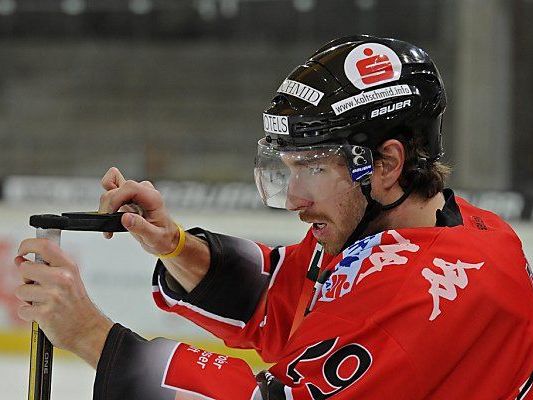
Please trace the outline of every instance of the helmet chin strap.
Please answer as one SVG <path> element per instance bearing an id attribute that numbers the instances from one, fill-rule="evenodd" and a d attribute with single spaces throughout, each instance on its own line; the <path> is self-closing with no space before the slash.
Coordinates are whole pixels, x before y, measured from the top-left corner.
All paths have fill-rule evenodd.
<path id="1" fill-rule="evenodd" d="M 381 212 L 390 210 L 402 204 L 412 192 L 418 179 L 416 176 L 413 180 L 402 196 L 397 200 L 387 205 L 383 205 L 371 197 L 371 187 L 370 176 L 365 181 L 361 183 L 361 190 L 367 201 L 367 205 L 365 211 L 361 220 L 343 246 L 341 250 L 342 251 L 358 240 L 362 238 L 370 223 L 377 218 Z"/>

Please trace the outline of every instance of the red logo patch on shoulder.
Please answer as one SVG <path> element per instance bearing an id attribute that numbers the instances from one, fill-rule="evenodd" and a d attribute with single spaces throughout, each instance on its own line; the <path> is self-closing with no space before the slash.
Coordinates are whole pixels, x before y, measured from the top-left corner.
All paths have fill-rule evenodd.
<path id="1" fill-rule="evenodd" d="M 391 266 L 398 266 L 407 264 L 409 259 L 408 254 L 419 252 L 420 246 L 403 237 L 400 233 L 394 230 L 391 230 L 359 240 L 343 252 L 343 258 L 336 266 L 331 275 L 322 288 L 322 295 L 318 301 L 327 302 L 336 300 L 351 292 L 355 286 L 368 277 L 376 273 L 380 272 L 385 268 Z"/>

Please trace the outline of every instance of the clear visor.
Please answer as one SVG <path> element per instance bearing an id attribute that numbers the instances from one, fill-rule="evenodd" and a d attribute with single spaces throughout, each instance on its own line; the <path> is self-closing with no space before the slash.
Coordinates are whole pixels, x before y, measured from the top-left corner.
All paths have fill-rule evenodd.
<path id="1" fill-rule="evenodd" d="M 264 204 L 270 207 L 283 208 L 294 211 L 310 206 L 316 202 L 326 201 L 346 194 L 359 186 L 359 175 L 354 176 L 353 161 L 358 159 L 360 151 L 365 151 L 363 147 L 348 145 L 326 145 L 306 147 L 296 147 L 279 149 L 268 143 L 264 138 L 258 142 L 258 153 L 256 159 L 254 172 L 256 184 Z M 371 175 L 371 155 L 370 158 L 370 165 L 366 175 Z"/>

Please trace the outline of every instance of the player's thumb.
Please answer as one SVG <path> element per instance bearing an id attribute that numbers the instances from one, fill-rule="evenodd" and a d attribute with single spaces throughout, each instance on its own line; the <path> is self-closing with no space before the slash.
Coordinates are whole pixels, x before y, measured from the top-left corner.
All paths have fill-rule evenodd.
<path id="1" fill-rule="evenodd" d="M 153 242 L 156 237 L 158 233 L 157 227 L 153 225 L 147 221 L 141 216 L 137 214 L 133 213 L 126 213 L 122 216 L 121 221 L 125 228 L 131 233 L 141 238 L 145 242 Z"/>

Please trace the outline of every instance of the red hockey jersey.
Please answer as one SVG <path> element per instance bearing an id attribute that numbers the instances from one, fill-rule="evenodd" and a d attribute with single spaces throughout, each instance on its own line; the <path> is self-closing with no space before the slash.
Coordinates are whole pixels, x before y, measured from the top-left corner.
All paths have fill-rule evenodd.
<path id="1" fill-rule="evenodd" d="M 212 399 L 221 400 L 424 399 L 514 400 L 533 399 L 533 281 L 520 241 L 510 227 L 494 214 L 476 208 L 446 191 L 446 207 L 437 212 L 437 227 L 389 230 L 358 240 L 336 257 L 325 254 L 310 232 L 298 245 L 271 249 L 261 244 L 199 230 L 194 232 L 208 241 L 213 261 L 208 275 L 191 293 L 187 293 L 168 277 L 160 262 L 154 275 L 154 298 L 160 308 L 186 317 L 223 339 L 228 346 L 257 349 L 265 361 L 275 363 L 271 369 L 256 376 L 242 360 L 210 353 L 185 344 L 163 339 L 146 341 L 118 324 L 111 331 L 98 366 L 94 399 Z"/>

